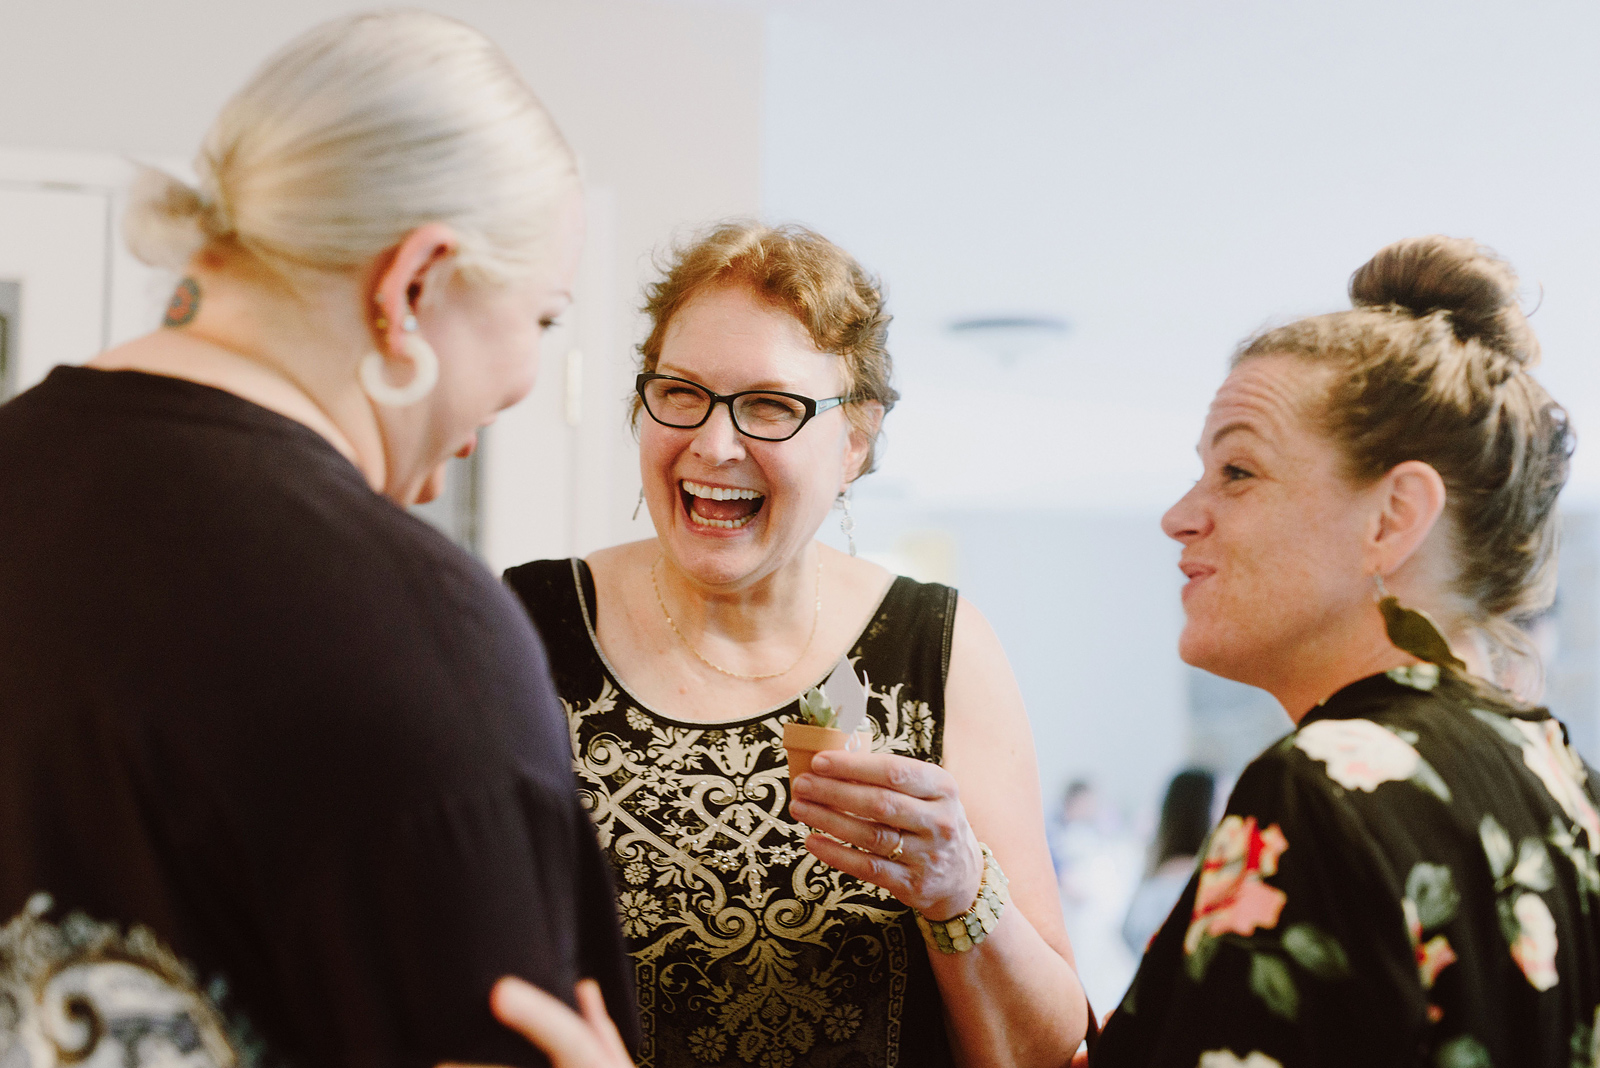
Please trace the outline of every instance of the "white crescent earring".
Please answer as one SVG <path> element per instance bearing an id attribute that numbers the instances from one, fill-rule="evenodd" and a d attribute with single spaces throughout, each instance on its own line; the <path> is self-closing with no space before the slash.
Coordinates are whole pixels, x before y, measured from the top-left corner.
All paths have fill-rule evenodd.
<path id="1" fill-rule="evenodd" d="M 364 391 L 377 404 L 390 407 L 406 407 L 416 403 L 428 395 L 437 383 L 439 375 L 439 364 L 437 356 L 430 344 L 420 335 L 415 315 L 407 314 L 400 327 L 405 332 L 400 345 L 401 350 L 414 366 L 414 373 L 410 382 L 403 386 L 392 386 L 385 377 L 385 357 L 377 352 L 371 352 L 363 358 L 359 368 L 359 381 Z"/>

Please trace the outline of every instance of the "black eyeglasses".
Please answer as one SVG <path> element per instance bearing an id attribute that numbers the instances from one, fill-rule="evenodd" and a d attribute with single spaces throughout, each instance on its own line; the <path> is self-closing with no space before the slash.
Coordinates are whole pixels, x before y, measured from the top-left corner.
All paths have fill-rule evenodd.
<path id="1" fill-rule="evenodd" d="M 698 428 L 707 422 L 716 404 L 726 403 L 735 429 L 745 436 L 765 441 L 783 441 L 793 437 L 812 418 L 844 403 L 846 398 L 842 396 L 819 400 L 791 393 L 760 390 L 741 391 L 728 395 L 716 394 L 691 381 L 663 374 L 641 373 L 636 378 L 636 390 L 651 418 L 662 425 L 680 429 Z"/>

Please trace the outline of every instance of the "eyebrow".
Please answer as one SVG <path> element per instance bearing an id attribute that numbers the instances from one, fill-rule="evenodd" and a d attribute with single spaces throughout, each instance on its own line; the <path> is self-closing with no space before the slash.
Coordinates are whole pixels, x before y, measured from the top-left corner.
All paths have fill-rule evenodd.
<path id="1" fill-rule="evenodd" d="M 759 391 L 796 393 L 797 389 L 790 384 L 778 381 L 768 380 L 743 387 L 735 392 Z M 656 372 L 686 379 L 700 385 L 704 386 L 703 381 L 692 375 L 687 371 L 674 365 L 663 363 L 658 363 Z"/>
<path id="2" fill-rule="evenodd" d="M 1250 423 L 1243 421 L 1235 421 L 1220 428 L 1211 436 L 1210 447 L 1215 448 L 1224 437 L 1236 432 L 1247 432 L 1261 437 L 1259 431 Z"/>

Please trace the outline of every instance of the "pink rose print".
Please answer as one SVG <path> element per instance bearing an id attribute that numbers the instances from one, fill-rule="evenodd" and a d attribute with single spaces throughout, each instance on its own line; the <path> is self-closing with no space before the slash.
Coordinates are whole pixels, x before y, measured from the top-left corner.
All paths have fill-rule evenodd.
<path id="1" fill-rule="evenodd" d="M 1313 760 L 1325 762 L 1327 776 L 1344 788 L 1371 792 L 1381 783 L 1407 780 L 1417 773 L 1421 762 L 1419 754 L 1411 745 L 1387 729 L 1369 720 L 1323 720 L 1306 725 L 1295 735 L 1295 746 Z"/>
<path id="2" fill-rule="evenodd" d="M 1513 908 L 1521 933 L 1511 947 L 1511 954 L 1535 990 L 1546 991 L 1557 985 L 1558 977 L 1555 961 L 1557 949 L 1557 931 L 1555 921 L 1546 904 L 1537 894 L 1525 893 L 1517 898 Z"/>
<path id="3" fill-rule="evenodd" d="M 1185 939 L 1185 953 L 1193 953 L 1204 937 L 1232 933 L 1249 936 L 1259 928 L 1275 927 L 1287 897 L 1283 891 L 1263 884 L 1262 879 L 1276 874 L 1279 856 L 1289 847 L 1278 825 L 1259 830 L 1256 818 L 1228 815 L 1216 829 L 1201 870 L 1194 911 Z"/>
<path id="4" fill-rule="evenodd" d="M 1416 905 L 1410 898 L 1404 898 L 1402 905 L 1415 955 L 1420 980 L 1424 990 L 1431 990 L 1440 974 L 1444 969 L 1459 959 L 1444 935 L 1437 935 L 1425 942 L 1422 940 L 1423 928 Z"/>
<path id="5" fill-rule="evenodd" d="M 1525 739 L 1522 745 L 1523 762 L 1537 775 L 1570 819 L 1587 833 L 1590 852 L 1600 853 L 1600 815 L 1591 802 L 1584 787 L 1587 776 L 1580 759 L 1575 755 L 1567 744 L 1560 725 L 1554 719 L 1536 723 L 1513 719 L 1512 724 Z"/>

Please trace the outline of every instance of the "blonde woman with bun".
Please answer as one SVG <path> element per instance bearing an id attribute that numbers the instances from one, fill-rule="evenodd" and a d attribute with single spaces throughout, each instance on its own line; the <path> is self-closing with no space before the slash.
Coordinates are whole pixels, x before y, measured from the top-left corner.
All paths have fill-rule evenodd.
<path id="1" fill-rule="evenodd" d="M 195 188 L 155 173 L 144 178 L 126 223 L 136 253 L 182 273 L 164 328 L 52 375 L 0 412 L 0 930 L 0 1062 L 430 1064 L 446 1058 L 527 1063 L 533 1055 L 493 1023 L 486 1000 L 495 977 L 515 974 L 569 997 L 579 976 L 596 976 L 617 1019 L 634 1018 L 605 861 L 573 790 L 564 726 L 540 645 L 520 607 L 478 563 L 403 510 L 437 491 L 443 465 L 534 384 L 541 336 L 569 303 L 583 220 L 573 156 L 550 118 L 502 54 L 476 31 L 444 17 L 415 12 L 357 15 L 318 26 L 273 57 L 226 106 L 203 143 Z"/>
<path id="2" fill-rule="evenodd" d="M 1539 675 L 1536 654 L 1516 623 L 1549 606 L 1555 587 L 1557 500 L 1574 444 L 1565 413 L 1530 373 L 1540 348 L 1518 305 L 1512 269 L 1471 241 L 1433 237 L 1391 244 L 1352 276 L 1352 309 L 1295 322 L 1246 341 L 1213 401 L 1200 441 L 1203 477 L 1163 518 L 1163 530 L 1181 544 L 1186 621 L 1178 651 L 1188 664 L 1265 689 L 1281 702 L 1294 729 L 1244 771 L 1179 903 L 1151 942 L 1132 985 L 1084 1060 L 1096 1068 L 1310 1068 L 1315 1065 L 1456 1068 L 1593 1066 L 1600 1046 L 1600 808 L 1593 773 L 1570 747 L 1564 726 L 1532 701 Z M 494 990 L 495 1014 L 550 1052 L 557 1068 L 625 1068 L 629 1057 L 592 987 L 580 990 L 581 1017 L 545 993 L 509 978 Z"/>

